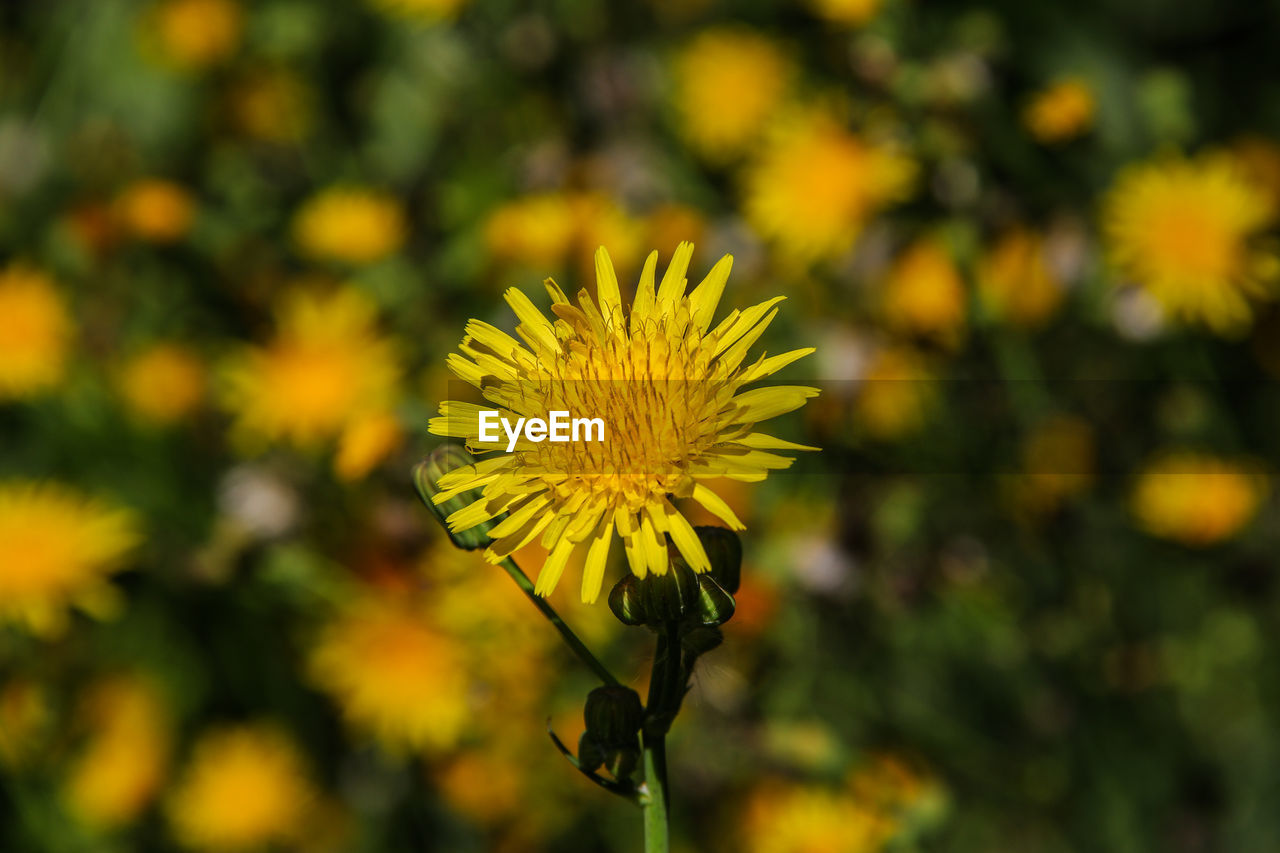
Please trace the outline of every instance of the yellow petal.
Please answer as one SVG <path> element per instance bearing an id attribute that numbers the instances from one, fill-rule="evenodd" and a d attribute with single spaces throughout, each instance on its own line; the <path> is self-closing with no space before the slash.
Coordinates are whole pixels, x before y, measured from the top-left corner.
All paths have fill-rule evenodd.
<path id="1" fill-rule="evenodd" d="M 731 255 L 725 255 L 713 267 L 706 277 L 689 296 L 692 314 L 692 325 L 704 334 L 709 327 L 726 284 L 731 270 L 733 259 Z"/>
<path id="2" fill-rule="evenodd" d="M 569 558 L 576 545 L 567 538 L 562 538 L 548 556 L 538 575 L 535 587 L 535 594 L 544 597 L 554 590 L 563 572 Z"/>
<path id="3" fill-rule="evenodd" d="M 607 326 L 611 329 L 619 329 L 622 321 L 622 302 L 618 280 L 610 257 L 604 246 L 600 246 L 595 253 L 595 266 L 599 307 Z"/>
<path id="4" fill-rule="evenodd" d="M 598 598 L 601 588 L 613 537 L 613 525 L 602 521 L 597 527 L 596 534 L 589 547 L 582 580 L 581 596 L 583 603 L 594 603 Z"/>
<path id="5" fill-rule="evenodd" d="M 698 483 L 693 487 L 692 498 L 702 506 L 723 521 L 733 530 L 744 530 L 745 526 L 725 501 L 711 489 L 702 483 Z"/>

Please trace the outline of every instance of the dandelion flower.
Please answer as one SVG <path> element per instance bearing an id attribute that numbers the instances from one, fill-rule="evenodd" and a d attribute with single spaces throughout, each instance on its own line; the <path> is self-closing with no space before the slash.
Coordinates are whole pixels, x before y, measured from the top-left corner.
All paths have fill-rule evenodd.
<path id="1" fill-rule="evenodd" d="M 860 26 L 871 20 L 879 10 L 882 0 L 808 0 L 808 4 L 817 15 L 832 22 L 852 26 Z"/>
<path id="2" fill-rule="evenodd" d="M 191 414 L 203 401 L 206 384 L 206 372 L 202 359 L 182 345 L 167 342 L 155 344 L 130 359 L 124 367 L 120 379 L 120 393 L 129 410 L 142 422 L 162 425 L 176 422 Z"/>
<path id="3" fill-rule="evenodd" d="M 81 712 L 91 732 L 86 747 L 75 761 L 64 786 L 64 797 L 73 813 L 82 821 L 96 827 L 116 827 L 135 820 L 154 798 L 164 780 L 171 749 L 170 718 L 163 701 L 149 681 L 135 676 L 119 676 L 95 684 L 86 695 Z"/>
<path id="4" fill-rule="evenodd" d="M 125 231 L 142 241 L 160 244 L 176 242 L 186 235 L 194 218 L 194 202 L 186 190 L 173 182 L 159 179 L 143 179 L 129 185 L 117 198 L 115 204 L 116 218 Z"/>
<path id="5" fill-rule="evenodd" d="M 409 595 L 402 600 L 386 593 L 366 595 L 350 605 L 323 630 L 310 656 L 310 669 L 315 683 L 337 699 L 347 720 L 354 726 L 375 735 L 386 748 L 440 751 L 455 745 L 469 716 L 467 670 L 450 640 L 429 625 L 426 610 Z"/>
<path id="6" fill-rule="evenodd" d="M 948 344 L 957 343 L 966 326 L 967 296 L 958 270 L 944 245 L 933 239 L 923 239 L 910 246 L 894 263 L 885 280 L 882 297 L 885 320 L 890 328 L 899 332 L 933 338 Z"/>
<path id="7" fill-rule="evenodd" d="M 340 436 L 338 448 L 334 461 L 334 470 L 340 479 L 348 481 L 357 480 L 364 477 L 377 465 L 397 449 L 404 437 L 400 422 L 393 414 L 386 412 L 374 412 L 351 421 Z"/>
<path id="8" fill-rule="evenodd" d="M 18 678 L 0 685 L 0 768 L 13 769 L 23 767 L 38 754 L 44 735 L 51 729 L 54 716 L 48 691 L 41 685 L 25 678 Z"/>
<path id="9" fill-rule="evenodd" d="M 171 825 L 176 839 L 188 847 L 212 851 L 232 851 L 263 848 L 297 839 L 302 832 L 315 796 L 296 746 L 283 732 L 267 725 L 248 725 L 217 730 L 203 735 L 194 748 L 192 757 L 168 804 Z"/>
<path id="10" fill-rule="evenodd" d="M 336 437 L 353 422 L 372 413 L 389 411 L 395 399 L 401 370 L 391 342 L 377 333 L 375 307 L 356 290 L 344 289 L 330 294 L 298 293 L 284 300 L 278 311 L 276 336 L 264 346 L 248 348 L 231 359 L 224 369 L 223 401 L 235 416 L 235 428 L 241 439 L 249 443 L 281 441 L 309 447 Z"/>
<path id="11" fill-rule="evenodd" d="M 726 28 L 704 30 L 680 51 L 673 63 L 673 100 L 681 132 L 695 151 L 709 160 L 724 162 L 740 154 L 758 137 L 782 102 L 790 73 L 788 63 L 774 42 L 750 31 Z"/>
<path id="12" fill-rule="evenodd" d="M 64 300 L 52 281 L 41 272 L 23 266 L 10 266 L 0 272 L 0 400 L 26 398 L 58 384 L 64 375 L 72 331 L 72 322 Z"/>
<path id="13" fill-rule="evenodd" d="M 132 513 L 83 496 L 63 486 L 48 482 L 11 481 L 0 483 L 0 599 L 0 622 L 17 622 L 40 634 L 56 634 L 65 624 L 68 609 L 72 604 L 95 614 L 107 614 L 118 602 L 118 594 L 105 578 L 122 567 L 123 560 L 140 539 L 137 521 Z"/>
<path id="14" fill-rule="evenodd" d="M 1095 102 L 1093 91 L 1085 81 L 1076 77 L 1069 77 L 1058 81 L 1036 94 L 1026 106 L 1023 117 L 1024 123 L 1033 136 L 1040 142 L 1048 144 L 1066 141 L 1084 134 L 1092 126 L 1095 110 Z"/>
<path id="15" fill-rule="evenodd" d="M 311 258 L 357 265 L 369 264 L 381 260 L 397 251 L 405 241 L 406 227 L 404 210 L 395 198 L 383 192 L 357 187 L 335 187 L 321 192 L 306 201 L 296 215 L 293 224 L 294 239 L 301 250 Z"/>
<path id="16" fill-rule="evenodd" d="M 1132 495 L 1133 511 L 1141 527 L 1152 535 L 1197 547 L 1211 545 L 1233 537 L 1254 517 L 1269 488 L 1266 478 L 1246 465 L 1194 452 L 1173 452 L 1155 460 L 1140 474 Z"/>
<path id="17" fill-rule="evenodd" d="M 1003 235 L 982 255 L 977 268 L 977 294 L 984 311 L 992 320 L 1024 328 L 1034 328 L 1043 324 L 1058 307 L 1064 294 L 1064 289 L 1048 262 L 1044 240 L 1039 234 L 1025 228 L 1014 228 Z"/>
<path id="18" fill-rule="evenodd" d="M 749 853 L 809 853 L 816 850 L 825 853 L 863 853 L 882 849 L 899 828 L 890 815 L 860 804 L 847 792 L 828 789 L 818 785 L 770 783 L 761 784 L 748 798 L 739 826 L 741 849 Z"/>
<path id="19" fill-rule="evenodd" d="M 1094 480 L 1095 440 L 1092 428 L 1086 421 L 1071 416 L 1054 416 L 1037 425 L 1024 440 L 1021 450 L 1021 467 L 1013 482 L 1013 494 L 1020 507 L 1034 512 L 1049 512 L 1090 488 Z"/>
<path id="20" fill-rule="evenodd" d="M 1221 334 L 1238 331 L 1252 320 L 1251 299 L 1268 296 L 1261 281 L 1272 274 L 1277 260 L 1258 251 L 1249 241 L 1270 222 L 1270 201 L 1263 189 L 1247 181 L 1229 157 L 1206 154 L 1196 159 L 1172 158 L 1133 166 L 1123 171 L 1105 200 L 1103 221 L 1111 258 L 1117 269 L 1150 294 L 1169 315 L 1205 324 Z"/>
<path id="21" fill-rule="evenodd" d="M 647 258 L 630 311 L 624 309 L 618 281 L 608 254 L 602 247 L 596 255 L 597 299 L 583 289 L 575 306 L 552 280 L 546 283 L 556 321 L 552 322 L 518 289 L 507 290 L 506 299 L 520 321 L 516 331 L 523 343 L 488 324 L 474 319 L 449 367 L 512 422 L 561 410 L 600 419 L 604 425 L 603 441 L 560 443 L 517 440 L 515 453 L 499 452 L 442 479 L 438 502 L 475 488 L 484 496 L 448 517 L 451 528 L 459 532 L 507 512 L 492 530 L 487 559 L 497 562 L 538 538 L 550 552 L 535 585 L 543 596 L 553 590 L 574 551 L 587 550 L 580 597 L 589 603 L 598 597 L 615 529 L 622 538 L 630 569 L 639 577 L 668 570 L 667 535 L 694 571 L 707 571 L 710 563 L 693 529 L 670 498 L 692 498 L 736 530 L 743 524 L 705 482 L 719 476 L 753 483 L 794 461 L 772 451 L 809 448 L 753 431 L 755 424 L 801 407 L 817 390 L 798 386 L 747 388 L 814 350 L 806 348 L 748 362 L 746 354 L 776 316 L 780 296 L 712 323 L 733 260 L 726 255 L 690 294 L 685 277 L 693 246 L 680 244 L 659 285 L 655 283 L 656 251 Z M 481 405 L 449 401 L 429 424 L 433 434 L 463 439 L 475 452 L 506 450 L 506 442 L 481 442 L 478 423 Z"/>
<path id="22" fill-rule="evenodd" d="M 253 73 L 237 84 L 229 98 L 229 110 L 231 118 L 240 131 L 253 138 L 274 143 L 289 143 L 305 138 L 313 125 L 314 95 L 299 75 L 286 69 L 267 69 Z"/>
<path id="23" fill-rule="evenodd" d="M 925 422 L 935 403 L 936 391 L 933 375 L 919 356 L 909 349 L 897 347 L 887 347 L 876 353 L 862 378 L 854 408 L 855 419 L 875 437 L 884 439 L 897 438 L 919 429 Z"/>
<path id="24" fill-rule="evenodd" d="M 243 27 L 243 8 L 232 0 L 165 0 L 153 10 L 152 31 L 164 60 L 171 65 L 183 70 L 197 70 L 217 64 L 231 56 L 239 46 Z"/>
<path id="25" fill-rule="evenodd" d="M 800 260 L 810 261 L 836 257 L 850 249 L 871 217 L 886 206 L 905 199 L 915 178 L 915 163 L 887 145 L 872 143 L 849 131 L 829 116 L 810 115 L 783 122 L 747 171 L 745 181 L 745 214 L 760 235 Z"/>
<path id="26" fill-rule="evenodd" d="M 503 260 L 516 262 L 531 267 L 547 268 L 559 266 L 568 254 L 575 238 L 576 223 L 572 205 L 565 196 L 557 193 L 539 193 L 512 200 L 490 213 L 485 226 L 485 238 L 490 253 Z"/>

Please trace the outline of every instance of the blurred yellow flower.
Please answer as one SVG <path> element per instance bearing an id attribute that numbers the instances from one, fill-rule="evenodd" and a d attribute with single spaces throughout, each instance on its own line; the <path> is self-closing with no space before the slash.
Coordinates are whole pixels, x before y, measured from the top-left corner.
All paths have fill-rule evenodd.
<path id="1" fill-rule="evenodd" d="M 151 178 L 136 181 L 125 188 L 116 199 L 114 209 L 116 219 L 123 231 L 142 241 L 162 244 L 176 242 L 188 233 L 194 218 L 195 204 L 190 194 L 182 187 L 170 181 Z"/>
<path id="2" fill-rule="evenodd" d="M 305 81 L 295 73 L 286 69 L 275 68 L 257 71 L 238 83 L 229 97 L 229 108 L 231 119 L 241 132 L 260 140 L 277 143 L 295 142 L 307 136 L 313 124 L 313 95 Z"/>
<path id="3" fill-rule="evenodd" d="M 439 502 L 472 489 L 482 489 L 483 497 L 449 516 L 450 528 L 463 531 L 505 512 L 510 514 L 492 530 L 486 556 L 495 563 L 538 538 L 550 552 L 536 582 L 542 596 L 554 589 L 572 553 L 587 550 L 580 597 L 589 603 L 598 597 L 615 528 L 623 540 L 628 561 L 636 576 L 667 571 L 666 533 L 695 572 L 709 569 L 709 560 L 687 519 L 673 505 L 668 496 L 691 497 L 736 530 L 744 525 L 704 482 L 717 476 L 754 482 L 794 461 L 771 451 L 809 448 L 751 431 L 756 423 L 802 407 L 818 391 L 797 385 L 742 390 L 811 352 L 810 347 L 747 363 L 747 352 L 775 317 L 780 296 L 744 311 L 734 311 L 715 327 L 711 325 L 733 261 L 724 256 L 689 295 L 685 276 L 694 247 L 684 242 L 677 250 L 659 286 L 655 286 L 656 251 L 648 256 L 630 312 L 623 307 L 618 280 L 607 252 L 602 247 L 596 255 L 597 302 L 583 289 L 575 307 L 552 280 L 545 282 L 557 320 L 553 325 L 518 288 L 505 295 L 520 322 L 516 330 L 526 344 L 479 320 L 469 321 L 459 353 L 449 357 L 451 370 L 481 391 L 507 418 L 545 417 L 554 409 L 587 414 L 604 422 L 603 441 L 559 443 L 518 440 L 515 453 L 499 453 L 442 478 Z M 478 405 L 446 400 L 428 426 L 433 434 L 464 439 L 476 451 L 506 450 L 506 442 L 480 441 Z"/>
<path id="4" fill-rule="evenodd" d="M 1141 527 L 1149 534 L 1191 546 L 1208 546 L 1230 538 L 1244 528 L 1254 516 L 1269 490 L 1267 478 L 1248 465 L 1195 452 L 1182 451 L 1168 453 L 1148 464 L 1138 477 L 1132 496 L 1132 509 Z"/>
<path id="5" fill-rule="evenodd" d="M 200 357 L 179 343 L 163 342 L 154 344 L 136 355 L 125 364 L 120 376 L 120 390 L 123 401 L 138 419 L 148 423 L 169 424 L 182 419 L 199 407 L 204 398 L 206 386 L 206 368 Z"/>
<path id="6" fill-rule="evenodd" d="M 340 479 L 350 481 L 361 479 L 399 447 L 403 440 L 404 433 L 398 418 L 389 412 L 375 412 L 352 420 L 344 429 L 339 439 L 338 450 L 334 460 L 334 470 Z"/>
<path id="7" fill-rule="evenodd" d="M 1020 470 L 1015 479 L 1013 496 L 1019 509 L 1029 510 L 1033 513 L 1051 512 L 1068 500 L 1088 490 L 1094 481 L 1095 440 L 1093 430 L 1087 422 L 1073 416 L 1054 416 L 1037 425 L 1024 440 L 1021 452 Z"/>
<path id="8" fill-rule="evenodd" d="M 932 338 L 949 346 L 958 343 L 966 326 L 967 296 L 963 282 L 946 245 L 936 239 L 924 238 L 909 246 L 893 264 L 883 282 L 882 303 L 887 327 L 898 332 Z"/>
<path id="9" fill-rule="evenodd" d="M 933 375 L 919 356 L 908 348 L 886 347 L 876 353 L 861 380 L 854 408 L 855 419 L 873 436 L 884 439 L 896 438 L 912 432 L 923 426 L 935 402 L 936 390 Z"/>
<path id="10" fill-rule="evenodd" d="M 781 123 L 745 174 L 745 213 L 756 231 L 794 257 L 806 261 L 834 258 L 853 247 L 868 221 L 883 208 L 906 198 L 917 173 L 914 162 L 887 145 L 872 143 L 847 130 L 831 117 L 816 114 L 789 119 Z"/>
<path id="11" fill-rule="evenodd" d="M 108 615 L 119 603 L 119 593 L 106 581 L 108 575 L 122 568 L 122 561 L 141 539 L 137 520 L 133 513 L 81 495 L 54 482 L 0 481 L 0 598 L 0 625 L 6 621 L 22 624 L 40 635 L 58 634 L 66 624 L 68 607 L 76 606 L 96 615 Z"/>
<path id="12" fill-rule="evenodd" d="M 237 851 L 262 848 L 295 840 L 304 833 L 308 813 L 316 796 L 296 746 L 283 732 L 271 726 L 259 724 L 220 729 L 204 734 L 194 748 L 188 765 L 167 806 L 174 837 L 185 846 L 208 851 Z"/>
<path id="13" fill-rule="evenodd" d="M 373 7 L 386 14 L 408 19 L 430 22 L 453 18 L 470 0 L 367 0 Z"/>
<path id="14" fill-rule="evenodd" d="M 1037 328 L 1049 319 L 1061 303 L 1065 288 L 1050 267 L 1043 238 L 1036 232 L 1016 226 L 1002 235 L 981 257 L 977 271 L 977 293 L 984 312 L 991 320 L 1025 328 Z"/>
<path id="15" fill-rule="evenodd" d="M 485 225 L 485 238 L 490 253 L 503 260 L 511 261 L 533 268 L 556 268 L 568 254 L 575 238 L 576 223 L 573 208 L 567 196 L 559 193 L 539 193 L 518 198 L 499 207 L 491 212 Z"/>
<path id="16" fill-rule="evenodd" d="M 645 223 L 633 217 L 613 199 L 599 192 L 583 192 L 575 195 L 572 199 L 574 214 L 577 223 L 575 249 L 578 263 L 584 277 L 589 275 L 594 266 L 596 247 L 610 245 L 613 260 L 619 271 L 632 272 L 644 248 Z"/>
<path id="17" fill-rule="evenodd" d="M 705 217 L 697 208 L 677 203 L 668 203 L 657 207 L 648 214 L 645 224 L 647 236 L 645 243 L 661 253 L 669 253 L 674 251 L 680 243 L 686 240 L 695 244 L 701 239 L 706 227 Z"/>
<path id="18" fill-rule="evenodd" d="M 832 22 L 854 26 L 859 26 L 868 22 L 874 17 L 881 7 L 882 0 L 807 0 L 808 5 L 821 17 Z"/>
<path id="19" fill-rule="evenodd" d="M 151 33 L 157 43 L 163 60 L 174 67 L 185 70 L 198 70 L 218 63 L 230 57 L 239 46 L 243 28 L 243 9 L 235 0 L 163 0 L 152 10 Z"/>
<path id="20" fill-rule="evenodd" d="M 1148 292 L 1170 316 L 1205 324 L 1219 333 L 1238 332 L 1252 320 L 1251 298 L 1270 297 L 1262 281 L 1275 275 L 1276 257 L 1256 250 L 1249 241 L 1270 222 L 1271 203 L 1263 189 L 1247 181 L 1229 156 L 1203 155 L 1196 159 L 1173 157 L 1128 167 L 1121 173 L 1104 201 L 1103 220 L 1110 256 L 1118 270 Z"/>
<path id="21" fill-rule="evenodd" d="M 857 802 L 849 792 L 828 789 L 819 785 L 767 782 L 760 785 L 749 795 L 739 824 L 738 839 L 741 846 L 733 848 L 751 853 L 875 853 L 894 835 L 895 823 L 891 818 Z"/>
<path id="22" fill-rule="evenodd" d="M 748 145 L 758 138 L 782 102 L 791 72 L 789 64 L 776 44 L 768 38 L 745 29 L 713 28 L 702 31 L 679 52 L 673 63 L 673 99 L 681 133 L 694 151 L 710 160 L 724 162 L 743 153 Z"/>
<path id="23" fill-rule="evenodd" d="M 64 784 L 63 795 L 71 810 L 82 822 L 99 827 L 114 827 L 134 821 L 157 795 L 167 771 L 171 748 L 171 721 L 164 702 L 151 682 L 137 676 L 120 676 L 93 684 L 83 699 L 80 712 L 91 733 L 86 746 L 76 759 Z"/>
<path id="24" fill-rule="evenodd" d="M 223 403 L 235 416 L 235 429 L 240 440 L 250 443 L 281 441 L 307 447 L 334 438 L 361 418 L 391 410 L 397 395 L 401 370 L 392 342 L 377 332 L 375 306 L 357 291 L 347 288 L 328 294 L 302 292 L 286 297 L 278 307 L 276 335 L 268 344 L 245 349 L 224 365 Z"/>
<path id="25" fill-rule="evenodd" d="M 407 228 L 403 207 L 395 197 L 380 191 L 356 187 L 334 187 L 315 194 L 305 202 L 295 215 L 293 226 L 294 239 L 303 253 L 312 258 L 358 265 L 376 262 L 396 252 L 404 243 Z"/>
<path id="26" fill-rule="evenodd" d="M 1030 100 L 1024 111 L 1023 120 L 1030 133 L 1041 143 L 1053 143 L 1062 142 L 1082 135 L 1092 127 L 1096 107 L 1093 91 L 1086 81 L 1077 77 L 1069 77 L 1057 81 L 1039 92 Z"/>
<path id="27" fill-rule="evenodd" d="M 0 400 L 25 398 L 58 384 L 63 378 L 73 329 L 66 303 L 51 279 L 33 268 L 12 265 L 0 271 Z"/>
<path id="28" fill-rule="evenodd" d="M 455 745 L 469 717 L 467 671 L 452 642 L 429 623 L 427 607 L 411 595 L 365 593 L 325 627 L 312 649 L 309 666 L 313 681 L 338 701 L 349 724 L 374 736 L 387 750 L 425 750 L 435 753 Z"/>
<path id="29" fill-rule="evenodd" d="M 1280 144 L 1261 136 L 1246 136 L 1233 142 L 1229 152 L 1236 160 L 1245 178 L 1249 183 L 1262 187 L 1270 198 L 1270 214 L 1273 219 L 1280 210 Z"/>

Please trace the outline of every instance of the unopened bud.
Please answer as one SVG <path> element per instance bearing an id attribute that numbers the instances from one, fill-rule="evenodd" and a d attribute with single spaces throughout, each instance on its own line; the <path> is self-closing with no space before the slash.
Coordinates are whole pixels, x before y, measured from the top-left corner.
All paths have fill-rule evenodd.
<path id="1" fill-rule="evenodd" d="M 442 524 L 456 547 L 468 550 L 476 550 L 486 547 L 490 540 L 487 532 L 501 519 L 493 519 L 457 533 L 449 530 L 446 519 L 455 511 L 473 503 L 481 497 L 480 490 L 468 490 L 440 504 L 436 504 L 433 498 L 442 491 L 439 482 L 448 473 L 474 464 L 474 457 L 459 445 L 451 443 L 439 446 L 413 469 L 413 479 L 420 498 Z"/>
<path id="2" fill-rule="evenodd" d="M 609 596 L 609 606 L 616 617 L 624 624 L 630 626 L 638 626 L 646 623 L 646 616 L 640 592 L 640 581 L 633 574 L 626 574 L 613 588 Z"/>
<path id="3" fill-rule="evenodd" d="M 711 563 L 710 576 L 714 578 L 721 588 L 732 596 L 739 590 L 742 558 L 742 547 L 740 537 L 733 531 L 719 526 L 699 526 L 694 529 Z"/>
<path id="4" fill-rule="evenodd" d="M 638 694 L 630 688 L 619 685 L 608 685 L 594 688 L 587 698 L 584 711 L 585 730 L 595 741 L 607 748 L 634 746 L 643 719 L 644 711 Z"/>

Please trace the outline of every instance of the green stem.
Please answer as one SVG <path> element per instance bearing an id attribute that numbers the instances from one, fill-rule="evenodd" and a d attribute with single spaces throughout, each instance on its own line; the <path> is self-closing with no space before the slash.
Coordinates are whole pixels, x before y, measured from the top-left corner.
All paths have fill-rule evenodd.
<path id="1" fill-rule="evenodd" d="M 679 627 L 677 623 L 668 623 L 658 635 L 642 737 L 645 778 L 645 795 L 642 800 L 645 841 L 645 853 L 666 853 L 669 849 L 669 797 L 665 743 L 666 736 L 682 702 L 687 676 L 682 660 Z"/>
<path id="2" fill-rule="evenodd" d="M 593 654 L 543 597 L 536 594 L 534 584 L 513 559 L 509 557 L 502 561 L 501 566 L 516 583 L 540 612 L 559 632 L 566 643 L 582 662 L 588 666 L 604 684 L 614 686 L 621 685 L 618 680 Z"/>

